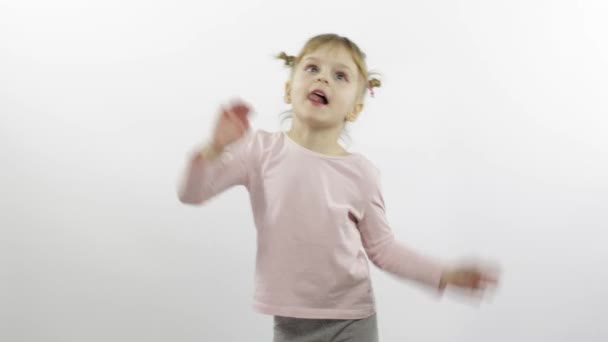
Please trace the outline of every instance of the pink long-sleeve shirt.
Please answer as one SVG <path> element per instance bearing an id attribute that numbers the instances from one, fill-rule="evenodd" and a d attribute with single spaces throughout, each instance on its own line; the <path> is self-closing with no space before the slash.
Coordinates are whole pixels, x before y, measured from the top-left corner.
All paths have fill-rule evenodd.
<path id="1" fill-rule="evenodd" d="M 257 234 L 257 247 L 253 309 L 264 314 L 304 318 L 343 319 L 356 319 L 368 317 L 377 312 L 369 271 L 368 260 L 384 271 L 434 287 L 438 286 L 443 268 L 442 263 L 417 252 L 396 240 L 387 221 L 377 168 L 362 155 L 355 153 L 345 156 L 330 156 L 307 149 L 294 141 L 284 132 L 271 132 L 256 130 L 226 147 L 218 159 L 209 162 L 196 153 L 190 155 L 178 187 L 178 195 L 181 202 L 196 205 L 202 204 L 219 193 L 233 186 L 242 185 L 248 190 Z"/>

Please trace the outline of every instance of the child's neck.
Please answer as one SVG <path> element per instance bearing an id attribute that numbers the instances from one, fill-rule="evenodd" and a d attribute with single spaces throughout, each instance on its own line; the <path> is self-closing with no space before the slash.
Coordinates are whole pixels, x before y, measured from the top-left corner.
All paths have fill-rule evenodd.
<path id="1" fill-rule="evenodd" d="M 294 141 L 303 147 L 318 153 L 333 156 L 346 156 L 350 154 L 341 146 L 337 143 L 339 132 L 337 134 L 329 130 L 311 130 L 295 129 L 293 126 L 286 134 Z"/>

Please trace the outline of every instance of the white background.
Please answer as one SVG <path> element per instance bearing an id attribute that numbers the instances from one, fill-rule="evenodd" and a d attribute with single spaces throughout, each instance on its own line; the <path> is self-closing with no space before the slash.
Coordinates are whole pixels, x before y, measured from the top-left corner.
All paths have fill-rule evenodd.
<path id="1" fill-rule="evenodd" d="M 188 151 L 207 138 L 219 104 L 238 96 L 255 106 L 254 129 L 281 130 L 279 113 L 289 108 L 281 101 L 288 70 L 272 56 L 282 50 L 295 55 L 310 36 L 333 31 L 351 38 L 367 53 L 370 70 L 381 72 L 383 84 L 350 131 L 353 151 L 362 152 L 381 169 L 388 215 L 398 239 L 432 255 L 454 261 L 469 256 L 501 262 L 503 281 L 489 302 L 477 303 L 452 294 L 438 301 L 416 285 L 372 268 L 381 341 L 607 341 L 608 304 L 608 233 L 608 38 L 608 5 L 603 1 L 252 1 L 1 1 L 0 7 L 0 341 L 271 341 L 272 319 L 251 310 L 255 248 L 255 230 L 245 188 L 233 188 L 202 207 L 185 206 L 177 200 L 175 188 Z"/>

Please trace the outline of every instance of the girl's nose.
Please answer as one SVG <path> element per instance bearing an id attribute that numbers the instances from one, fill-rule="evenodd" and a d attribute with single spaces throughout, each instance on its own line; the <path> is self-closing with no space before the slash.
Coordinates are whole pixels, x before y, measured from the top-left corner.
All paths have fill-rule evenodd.
<path id="1" fill-rule="evenodd" d="M 328 83 L 327 79 L 325 77 L 319 76 L 317 78 L 318 83 L 319 82 L 323 82 Z"/>

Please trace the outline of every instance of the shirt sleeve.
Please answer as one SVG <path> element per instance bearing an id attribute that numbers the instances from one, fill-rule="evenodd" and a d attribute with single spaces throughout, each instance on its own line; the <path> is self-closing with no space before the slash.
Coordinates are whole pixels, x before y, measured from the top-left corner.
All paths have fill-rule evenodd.
<path id="1" fill-rule="evenodd" d="M 254 146 L 256 134 L 249 131 L 246 135 L 225 147 L 222 153 L 213 161 L 209 161 L 203 158 L 200 154 L 200 149 L 195 150 L 189 154 L 186 164 L 183 170 L 177 186 L 177 194 L 180 201 L 187 204 L 202 204 L 222 192 L 234 186 L 242 185 L 249 189 L 249 183 L 251 171 L 255 162 L 255 151 Z"/>
<path id="2" fill-rule="evenodd" d="M 364 248 L 370 260 L 375 265 L 381 269 L 397 276 L 413 280 L 437 288 L 444 268 L 442 262 L 422 254 L 396 239 L 387 220 L 384 200 L 381 188 L 379 172 L 375 169 L 373 173 L 370 191 L 363 215 L 358 224 Z"/>

